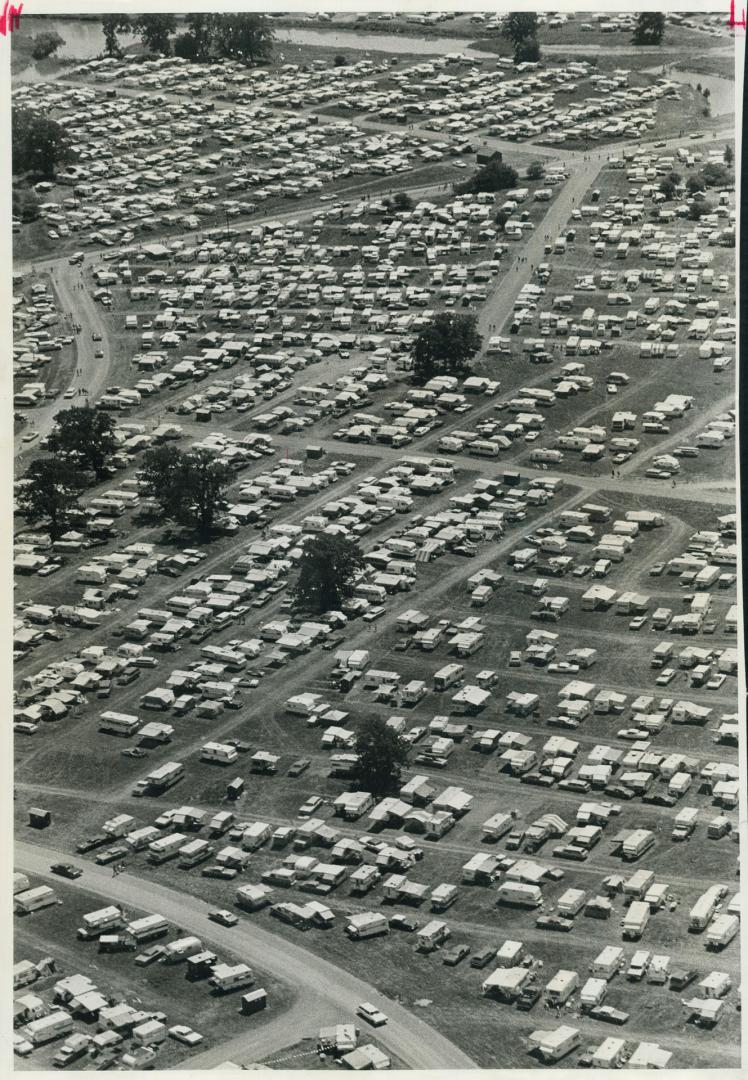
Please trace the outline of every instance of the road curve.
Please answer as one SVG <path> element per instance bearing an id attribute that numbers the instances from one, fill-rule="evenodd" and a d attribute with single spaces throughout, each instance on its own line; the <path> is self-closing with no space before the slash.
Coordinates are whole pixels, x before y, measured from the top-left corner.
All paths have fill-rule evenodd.
<path id="1" fill-rule="evenodd" d="M 222 928 L 207 918 L 210 905 L 199 899 L 124 872 L 115 878 L 106 868 L 87 863 L 83 877 L 67 884 L 112 901 L 160 913 L 171 922 L 219 948 L 232 951 L 251 964 L 270 971 L 298 993 L 292 1008 L 270 1022 L 246 1021 L 252 1030 L 189 1060 L 189 1068 L 210 1068 L 228 1058 L 240 1064 L 256 1061 L 316 1033 L 318 1026 L 352 1020 L 355 1004 L 372 999 L 390 1017 L 386 1026 L 377 1030 L 377 1040 L 412 1069 L 478 1068 L 478 1064 L 440 1033 L 368 983 L 302 947 L 245 919 L 232 929 Z M 67 853 L 17 840 L 15 847 L 15 864 L 22 870 L 53 880 L 48 867 L 56 861 L 70 861 Z"/>

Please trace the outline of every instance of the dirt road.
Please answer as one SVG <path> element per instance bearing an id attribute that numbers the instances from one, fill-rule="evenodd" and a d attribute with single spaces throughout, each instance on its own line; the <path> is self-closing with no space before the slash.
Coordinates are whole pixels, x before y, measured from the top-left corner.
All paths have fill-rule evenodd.
<path id="1" fill-rule="evenodd" d="M 281 1016 L 266 1023 L 250 1022 L 249 1031 L 190 1060 L 190 1068 L 211 1068 L 228 1058 L 240 1064 L 257 1061 L 300 1040 L 304 1035 L 316 1035 L 318 1027 L 353 1020 L 356 1004 L 370 999 L 381 1007 L 389 1018 L 386 1026 L 377 1030 L 377 1040 L 411 1068 L 476 1068 L 476 1063 L 445 1037 L 396 1002 L 383 996 L 370 984 L 301 947 L 244 919 L 233 929 L 222 928 L 208 919 L 209 907 L 204 901 L 123 872 L 115 878 L 107 869 L 87 864 L 82 878 L 69 882 L 70 886 L 91 892 L 114 902 L 159 913 L 179 927 L 198 936 L 201 940 L 240 955 L 248 964 L 268 969 L 298 993 L 294 1004 Z M 68 861 L 64 852 L 18 841 L 15 848 L 15 864 L 25 871 L 55 881 L 48 868 L 55 861 Z"/>

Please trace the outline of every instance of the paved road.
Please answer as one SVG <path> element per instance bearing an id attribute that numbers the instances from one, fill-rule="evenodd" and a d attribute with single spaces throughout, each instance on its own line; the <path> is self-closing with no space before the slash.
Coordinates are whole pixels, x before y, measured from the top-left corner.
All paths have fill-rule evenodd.
<path id="1" fill-rule="evenodd" d="M 221 949 L 231 950 L 251 965 L 268 970 L 298 993 L 292 1008 L 274 1020 L 246 1021 L 252 1027 L 244 1034 L 190 1060 L 190 1068 L 210 1068 L 229 1058 L 240 1064 L 255 1061 L 287 1047 L 307 1035 L 315 1035 L 319 1026 L 353 1019 L 355 1004 L 370 999 L 381 1006 L 389 1018 L 388 1024 L 377 1032 L 378 1041 L 412 1069 L 477 1068 L 475 1062 L 436 1030 L 394 1001 L 383 996 L 370 984 L 301 947 L 244 919 L 236 928 L 225 929 L 208 920 L 209 905 L 204 901 L 126 873 L 113 877 L 107 869 L 87 863 L 83 877 L 68 884 L 115 902 L 160 913 L 174 924 Z M 68 861 L 68 854 L 18 840 L 15 847 L 15 864 L 24 871 L 54 880 L 48 869 L 54 861 Z"/>

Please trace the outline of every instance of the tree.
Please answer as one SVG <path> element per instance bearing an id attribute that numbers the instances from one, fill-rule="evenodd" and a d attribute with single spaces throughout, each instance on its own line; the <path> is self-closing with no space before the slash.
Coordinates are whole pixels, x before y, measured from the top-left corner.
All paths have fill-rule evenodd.
<path id="1" fill-rule="evenodd" d="M 652 12 L 648 13 L 644 12 L 638 15 L 632 39 L 635 45 L 648 46 L 660 45 L 664 38 L 665 33 L 666 19 L 664 14 Z"/>
<path id="2" fill-rule="evenodd" d="M 363 563 L 363 555 L 357 543 L 344 535 L 324 533 L 305 540 L 299 565 L 299 573 L 293 593 L 297 607 L 321 613 L 339 608 L 341 602 L 352 594 L 355 578 Z"/>
<path id="3" fill-rule="evenodd" d="M 55 32 L 44 32 L 35 36 L 32 41 L 32 57 L 36 60 L 44 60 L 51 56 L 61 47 L 66 43 L 60 35 Z"/>
<path id="4" fill-rule="evenodd" d="M 34 522 L 42 520 L 47 521 L 50 535 L 53 542 L 65 533 L 73 520 L 82 512 L 77 500 L 81 485 L 79 475 L 63 460 L 55 458 L 44 458 L 31 463 L 25 475 L 17 497 L 19 508 L 28 520 Z"/>
<path id="5" fill-rule="evenodd" d="M 515 169 L 503 162 L 501 153 L 497 151 L 490 159 L 469 178 L 464 182 L 454 187 L 455 194 L 473 194 L 483 192 L 496 192 L 516 187 L 518 180 L 518 174 Z"/>
<path id="6" fill-rule="evenodd" d="M 131 28 L 131 21 L 128 16 L 121 14 L 110 14 L 102 16 L 102 30 L 105 42 L 105 51 L 108 56 L 120 56 L 122 51 L 119 44 L 118 33 L 123 32 L 128 32 Z"/>
<path id="7" fill-rule="evenodd" d="M 538 63 L 541 59 L 541 52 L 539 44 L 535 37 L 528 37 L 521 40 L 515 45 L 514 60 L 514 64 L 527 63 Z"/>
<path id="8" fill-rule="evenodd" d="M 508 15 L 504 20 L 501 31 L 502 35 L 513 43 L 515 47 L 524 39 L 536 37 L 538 26 L 538 14 L 515 12 Z"/>
<path id="9" fill-rule="evenodd" d="M 12 165 L 14 174 L 30 173 L 45 179 L 52 179 L 58 165 L 74 160 L 76 156 L 71 147 L 66 133 L 61 125 L 40 113 L 24 107 L 17 107 L 12 110 Z"/>
<path id="10" fill-rule="evenodd" d="M 708 162 L 700 171 L 700 175 L 706 187 L 720 187 L 731 186 L 733 182 L 732 175 L 725 165 L 718 162 Z"/>
<path id="11" fill-rule="evenodd" d="M 545 174 L 545 169 L 542 163 L 543 162 L 535 161 L 528 166 L 526 175 L 529 180 L 539 180 L 543 178 Z"/>
<path id="12" fill-rule="evenodd" d="M 507 212 L 502 210 L 497 210 L 495 217 L 495 221 L 501 233 L 503 233 L 506 224 L 510 217 L 510 216 Z"/>
<path id="13" fill-rule="evenodd" d="M 23 223 L 28 223 L 38 219 L 40 212 L 39 208 L 41 204 L 39 199 L 33 189 L 14 185 L 12 189 L 12 213 L 14 218 L 20 219 Z"/>
<path id="14" fill-rule="evenodd" d="M 163 55 L 169 55 L 171 51 L 170 35 L 176 30 L 176 19 L 174 15 L 168 14 L 151 14 L 149 15 L 138 15 L 132 21 L 132 29 L 138 33 L 144 46 L 151 52 Z"/>
<path id="15" fill-rule="evenodd" d="M 715 207 L 703 198 L 696 198 L 689 203 L 688 212 L 688 216 L 690 220 L 699 221 L 702 217 L 711 213 Z"/>
<path id="16" fill-rule="evenodd" d="M 195 46 L 195 58 L 202 62 L 209 59 L 215 33 L 215 16 L 210 13 L 195 13 L 187 16 L 186 23 L 188 30 L 188 35 L 193 39 Z"/>
<path id="17" fill-rule="evenodd" d="M 347 66 L 348 62 L 346 57 L 341 54 L 337 54 L 334 58 L 333 62 L 334 66 L 338 67 Z"/>
<path id="18" fill-rule="evenodd" d="M 706 182 L 702 173 L 697 173 L 689 176 L 686 182 L 686 187 L 689 194 L 694 195 L 706 189 Z"/>
<path id="19" fill-rule="evenodd" d="M 197 533 L 204 539 L 210 538 L 218 516 L 227 506 L 225 495 L 231 476 L 228 466 L 218 461 L 208 449 L 198 448 L 184 452 L 173 446 L 162 446 L 149 451 L 145 455 L 139 477 L 143 482 L 146 493 L 158 502 L 164 517 Z"/>
<path id="20" fill-rule="evenodd" d="M 250 64 L 268 57 L 272 50 L 274 35 L 270 22 L 264 15 L 249 13 L 227 13 L 215 16 L 215 36 L 216 48 L 220 56 Z"/>
<path id="21" fill-rule="evenodd" d="M 414 206 L 412 198 L 405 192 L 397 192 L 392 199 L 392 208 L 398 212 L 407 212 L 412 210 Z"/>
<path id="22" fill-rule="evenodd" d="M 482 338 L 478 332 L 476 318 L 471 315 L 458 315 L 450 313 L 437 313 L 416 337 L 413 354 L 415 382 L 424 383 L 435 376 L 461 374 L 468 370 L 472 359 L 482 346 Z"/>
<path id="23" fill-rule="evenodd" d="M 675 172 L 671 172 L 660 182 L 659 191 L 665 196 L 666 200 L 671 201 L 675 196 L 678 188 L 681 183 L 681 176 Z"/>
<path id="24" fill-rule="evenodd" d="M 723 158 L 724 162 L 728 166 L 732 165 L 734 158 L 734 152 L 732 147 L 730 144 L 726 144 L 725 146 Z"/>
<path id="25" fill-rule="evenodd" d="M 48 437 L 48 449 L 67 462 L 68 467 L 72 466 L 82 470 L 90 470 L 99 478 L 103 477 L 107 465 L 117 446 L 112 418 L 106 412 L 86 406 L 79 407 L 75 406 L 56 414 L 56 425 Z"/>
<path id="26" fill-rule="evenodd" d="M 376 796 L 383 796 L 398 791 L 402 769 L 407 760 L 408 746 L 399 734 L 387 725 L 383 718 L 371 715 L 362 721 L 356 736 L 355 749 L 358 759 L 353 773 L 360 790 L 368 791 Z"/>

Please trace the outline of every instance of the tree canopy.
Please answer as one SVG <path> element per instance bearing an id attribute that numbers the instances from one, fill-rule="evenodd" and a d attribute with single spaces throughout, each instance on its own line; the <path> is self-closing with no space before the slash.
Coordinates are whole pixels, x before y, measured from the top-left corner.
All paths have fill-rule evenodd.
<path id="1" fill-rule="evenodd" d="M 170 35 L 175 32 L 177 25 L 175 16 L 171 14 L 141 14 L 131 19 L 131 26 L 134 32 L 138 33 L 144 46 L 152 52 L 168 56 L 171 52 Z"/>
<path id="2" fill-rule="evenodd" d="M 536 37 L 538 26 L 538 16 L 534 13 L 513 12 L 506 16 L 501 29 L 502 35 L 511 41 L 516 47 L 519 42 L 529 37 Z"/>
<path id="3" fill-rule="evenodd" d="M 299 573 L 294 590 L 294 599 L 298 607 L 321 613 L 339 608 L 341 602 L 352 594 L 356 575 L 363 565 L 363 555 L 357 543 L 344 535 L 323 533 L 305 540 L 299 565 Z"/>
<path id="4" fill-rule="evenodd" d="M 543 163 L 539 161 L 534 161 L 528 166 L 526 174 L 528 179 L 533 180 L 541 180 L 545 175 L 545 168 Z"/>
<path id="5" fill-rule="evenodd" d="M 204 539 L 209 537 L 220 514 L 227 506 L 225 495 L 231 476 L 230 468 L 217 460 L 208 450 L 200 448 L 184 451 L 172 445 L 153 448 L 145 454 L 139 476 L 148 495 L 157 501 L 165 518 L 194 531 Z"/>
<path id="6" fill-rule="evenodd" d="M 364 719 L 361 723 L 356 736 L 355 749 L 358 759 L 353 773 L 360 789 L 370 792 L 377 797 L 393 793 L 399 789 L 402 769 L 407 760 L 408 746 L 399 734 L 389 727 L 382 717 L 372 716 Z"/>
<path id="7" fill-rule="evenodd" d="M 48 449 L 79 469 L 93 471 L 98 479 L 104 474 L 107 465 L 117 446 L 112 418 L 105 412 L 86 406 L 75 406 L 58 413 L 55 418 L 56 425 L 48 437 Z"/>
<path id="8" fill-rule="evenodd" d="M 32 57 L 36 60 L 44 60 L 51 56 L 61 47 L 65 44 L 64 40 L 57 32 L 43 32 L 35 36 L 32 41 Z"/>
<path id="9" fill-rule="evenodd" d="M 682 181 L 682 177 L 676 172 L 670 171 L 662 180 L 659 186 L 659 190 L 665 197 L 669 201 L 675 197 L 677 190 Z"/>
<path id="10" fill-rule="evenodd" d="M 43 458 L 31 463 L 24 477 L 17 496 L 18 507 L 30 522 L 46 521 L 53 542 L 63 535 L 82 512 L 78 499 L 82 484 L 80 475 L 66 462 L 58 458 Z"/>
<path id="11" fill-rule="evenodd" d="M 531 36 L 522 39 L 515 44 L 514 59 L 515 64 L 526 63 L 538 63 L 541 59 L 541 50 L 537 38 Z"/>
<path id="12" fill-rule="evenodd" d="M 666 23 L 665 14 L 653 12 L 643 12 L 638 15 L 632 38 L 634 45 L 651 46 L 660 45 L 664 39 Z"/>
<path id="13" fill-rule="evenodd" d="M 475 315 L 445 313 L 437 313 L 416 337 L 413 354 L 415 382 L 424 383 L 438 375 L 460 375 L 469 369 L 470 363 L 482 346 L 482 339 L 478 331 Z"/>
<path id="14" fill-rule="evenodd" d="M 47 179 L 52 179 L 58 166 L 74 160 L 76 156 L 71 147 L 66 132 L 60 124 L 37 111 L 23 107 L 17 107 L 12 110 L 12 163 L 13 173 L 17 175 L 27 173 Z"/>
<path id="15" fill-rule="evenodd" d="M 272 50 L 274 35 L 270 21 L 264 15 L 251 13 L 225 13 L 214 16 L 214 33 L 217 52 L 224 57 L 246 63 L 252 63 L 267 58 Z"/>
<path id="16" fill-rule="evenodd" d="M 129 17 L 123 14 L 108 14 L 102 16 L 102 31 L 105 43 L 105 51 L 108 56 L 117 56 L 121 55 L 121 50 L 118 38 L 118 33 L 130 31 L 131 27 L 131 21 Z"/>
<path id="17" fill-rule="evenodd" d="M 454 186 L 455 194 L 474 194 L 484 192 L 496 192 L 513 188 L 518 184 L 518 173 L 514 168 L 503 162 L 501 153 L 497 151 L 488 162 L 483 165 L 465 181 Z"/>

